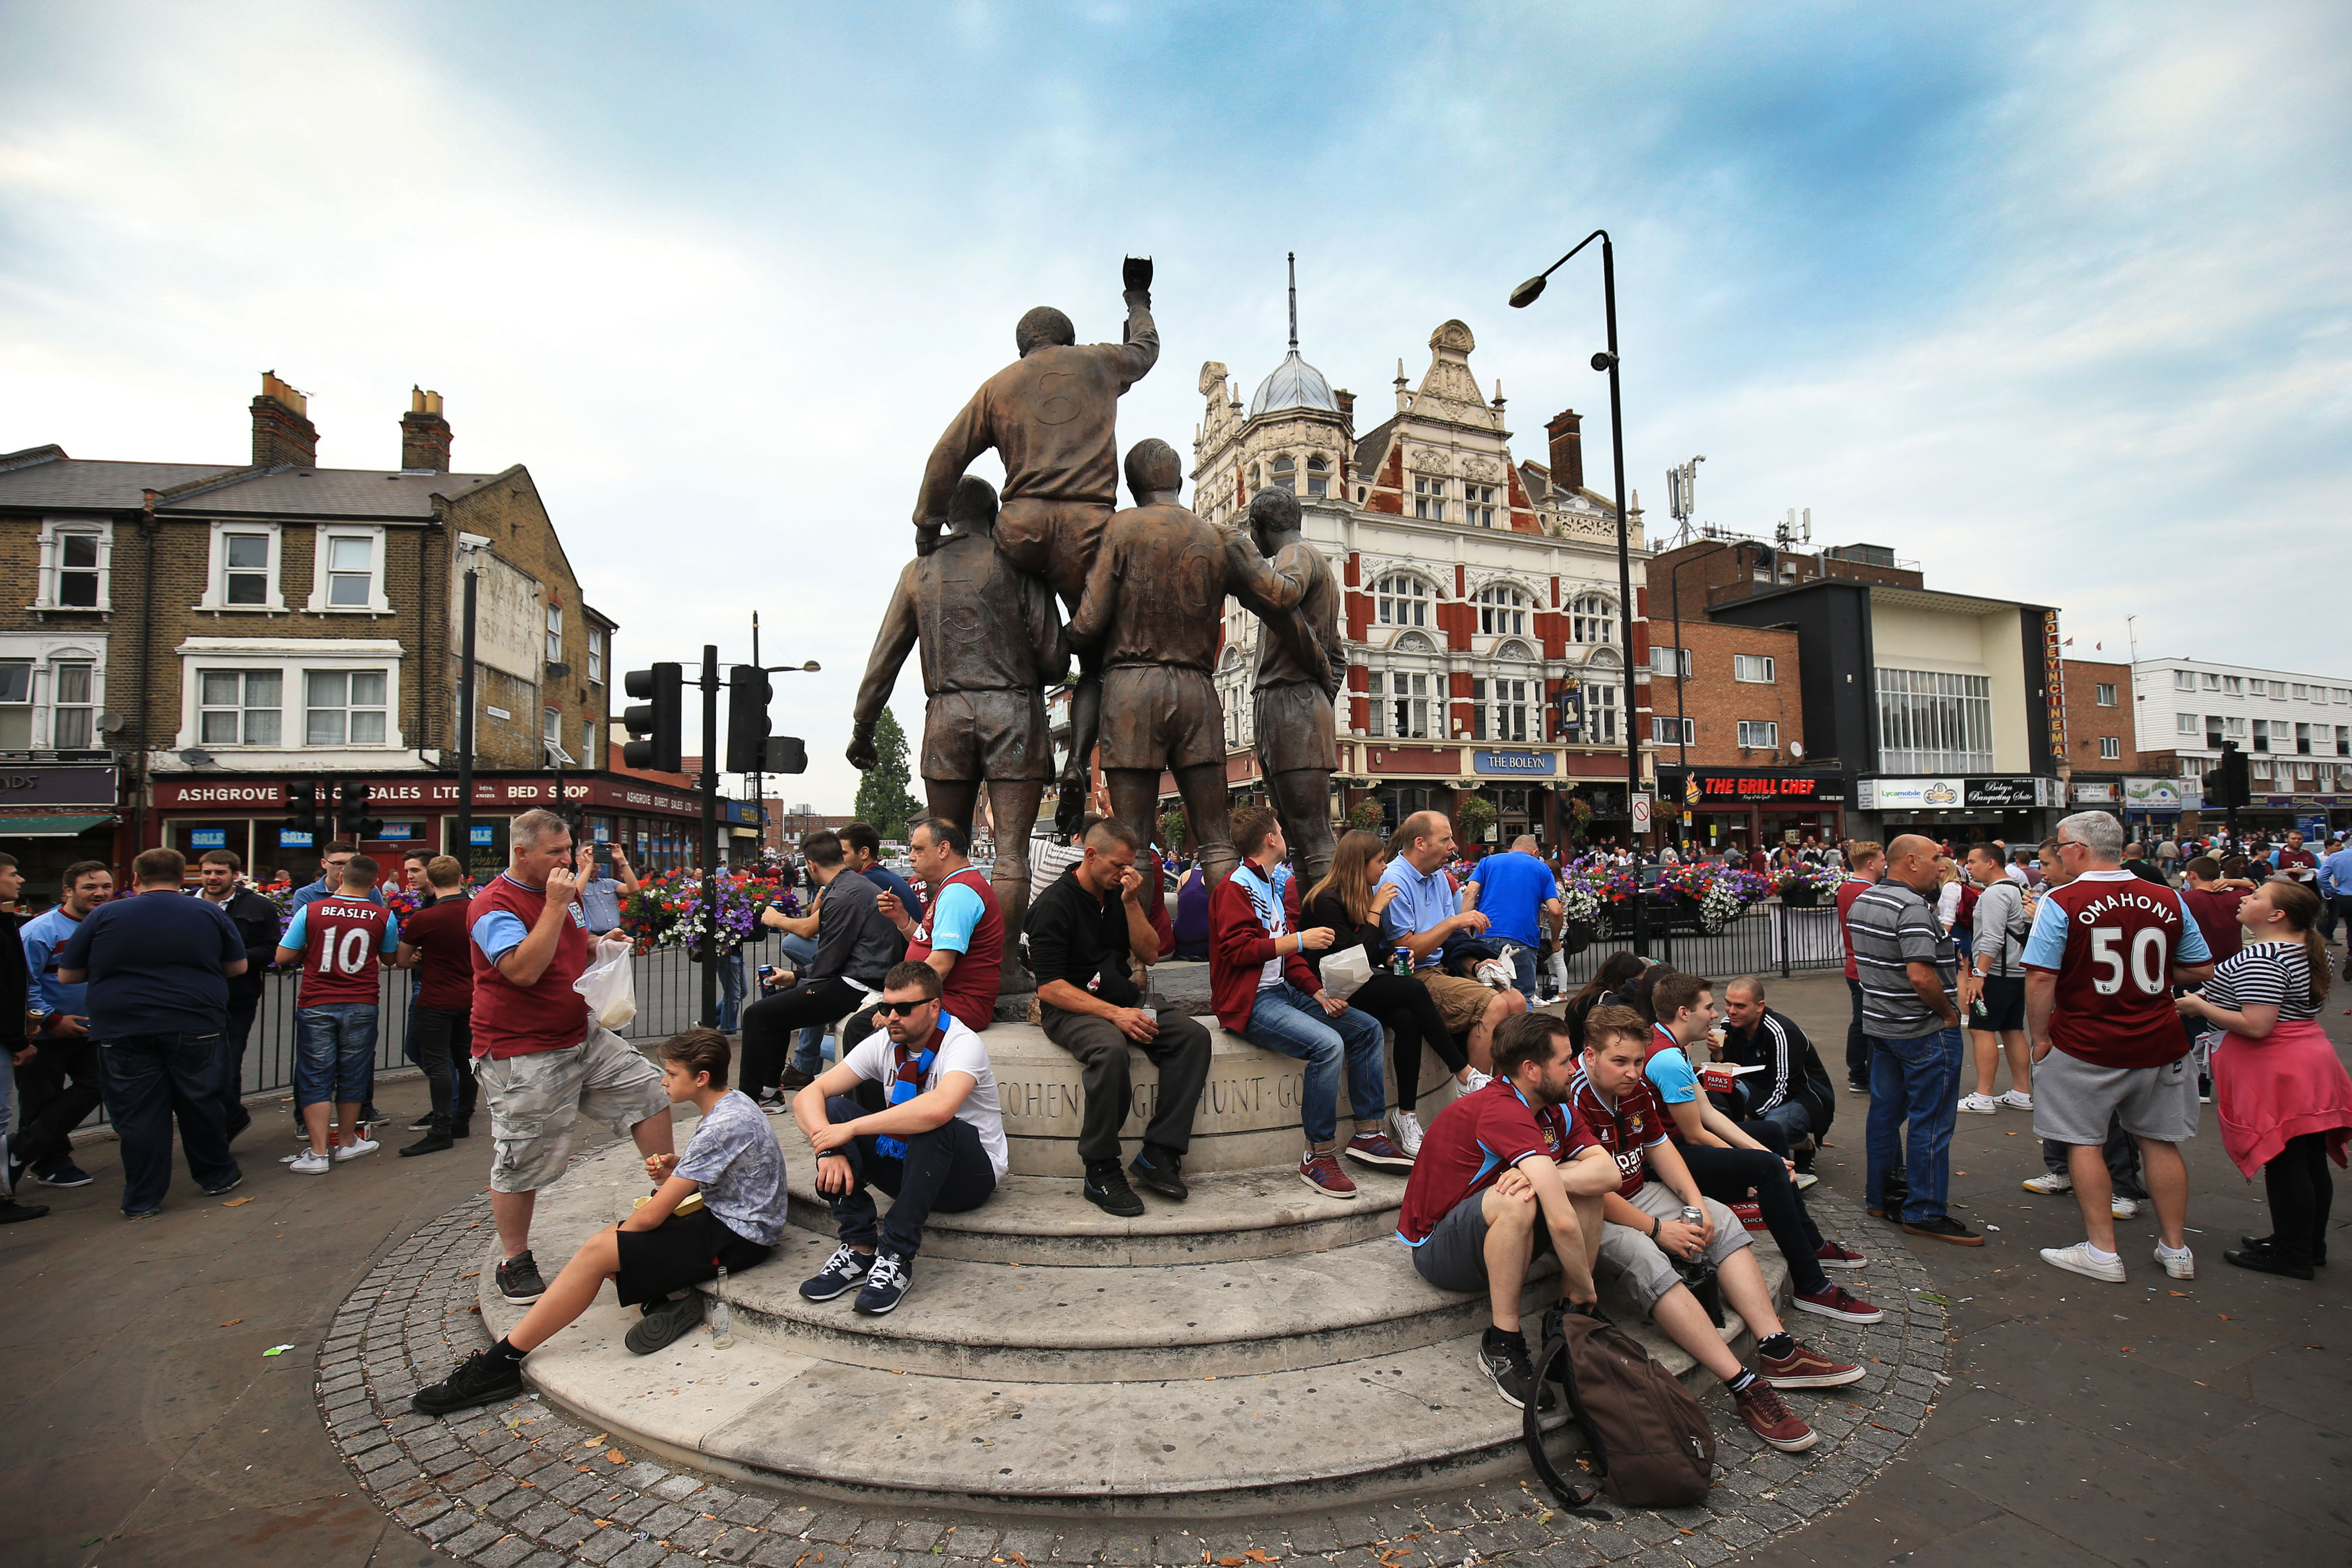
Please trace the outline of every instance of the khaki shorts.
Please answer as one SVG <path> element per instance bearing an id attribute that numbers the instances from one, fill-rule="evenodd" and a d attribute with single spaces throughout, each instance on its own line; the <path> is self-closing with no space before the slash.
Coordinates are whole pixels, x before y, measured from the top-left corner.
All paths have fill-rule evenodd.
<path id="1" fill-rule="evenodd" d="M 1670 1258 L 1643 1231 L 1612 1222 L 1604 1224 L 1595 1271 L 1596 1281 L 1621 1278 L 1628 1292 L 1645 1312 L 1682 1281 Z M 1738 1217 L 1726 1205 L 1708 1197 L 1703 1204 L 1715 1227 L 1715 1239 L 1703 1256 L 1708 1263 L 1719 1266 L 1727 1257 L 1751 1245 L 1749 1235 Z M 1660 1182 L 1647 1181 L 1627 1201 L 1638 1210 L 1659 1219 L 1678 1218 L 1683 1205 L 1681 1197 Z"/>
<path id="2" fill-rule="evenodd" d="M 491 1190 L 510 1193 L 535 1191 L 559 1177 L 570 1155 L 581 1117 L 609 1125 L 616 1134 L 625 1136 L 635 1125 L 667 1111 L 669 1103 L 657 1069 L 620 1037 L 593 1024 L 583 1044 L 563 1050 L 499 1058 L 481 1057 L 473 1063 L 482 1102 L 490 1111 L 494 1155 Z"/>
<path id="3" fill-rule="evenodd" d="M 1416 976 L 1431 994 L 1448 1031 L 1458 1035 L 1474 1028 L 1482 1021 L 1498 993 L 1477 982 L 1444 972 L 1433 966 L 1416 970 Z"/>

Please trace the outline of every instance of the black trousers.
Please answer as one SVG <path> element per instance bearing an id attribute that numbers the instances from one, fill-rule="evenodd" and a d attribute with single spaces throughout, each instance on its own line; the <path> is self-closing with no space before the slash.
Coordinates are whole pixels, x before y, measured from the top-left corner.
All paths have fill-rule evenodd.
<path id="1" fill-rule="evenodd" d="M 868 1187 L 877 1186 L 895 1196 L 892 1209 L 878 1226 L 880 1246 L 901 1259 L 912 1258 L 919 1249 L 924 1226 L 932 1212 L 960 1213 L 980 1207 L 995 1191 L 996 1175 L 976 1128 L 953 1117 L 934 1130 L 901 1138 L 903 1155 L 882 1154 L 877 1137 L 856 1136 L 839 1149 L 850 1164 L 855 1180 L 850 1193 L 832 1196 L 831 1205 L 841 1242 L 862 1250 L 877 1246 L 877 1208 Z M 827 1099 L 829 1121 L 837 1124 L 871 1113 L 866 1106 L 845 1095 Z"/>
<path id="2" fill-rule="evenodd" d="M 2311 1265 L 2326 1258 L 2326 1232 L 2332 1209 L 2333 1185 L 2328 1165 L 2326 1133 L 2311 1133 L 2290 1139 L 2279 1155 L 2263 1167 L 2273 1222 L 2273 1243 L 2282 1258 Z"/>
<path id="3" fill-rule="evenodd" d="M 1858 979 L 1847 978 L 1852 1011 L 1845 1053 L 1848 1085 L 1867 1085 L 1871 1079 L 1868 1041 L 1863 1028 L 1864 994 Z"/>
<path id="4" fill-rule="evenodd" d="M 34 1060 L 16 1069 L 20 1098 L 19 1134 L 11 1143 L 11 1157 L 46 1176 L 70 1163 L 72 1132 L 102 1103 L 106 1080 L 100 1046 L 94 1039 L 44 1036 L 34 1041 L 37 1053 Z"/>
<path id="5" fill-rule="evenodd" d="M 1814 1293 L 1827 1287 L 1827 1280 L 1815 1255 L 1822 1239 L 1789 1176 L 1780 1154 L 1768 1150 L 1727 1149 L 1677 1141 L 1677 1146 L 1703 1195 L 1727 1203 L 1746 1200 L 1751 1187 L 1768 1227 L 1789 1267 L 1791 1288 L 1801 1293 Z M 1744 1124 L 1748 1134 L 1769 1145 L 1780 1138 L 1777 1127 L 1765 1136 L 1769 1123 Z"/>
<path id="6" fill-rule="evenodd" d="M 478 1092 L 471 1067 L 470 1017 L 466 1012 L 418 1007 L 412 1010 L 415 1059 L 428 1083 L 431 1116 L 444 1128 L 469 1118 L 476 1105 Z"/>
<path id="7" fill-rule="evenodd" d="M 1120 1159 L 1120 1131 L 1131 1105 L 1129 1050 L 1139 1051 L 1158 1065 L 1160 1072 L 1157 1101 L 1143 1140 L 1179 1156 L 1187 1152 L 1196 1107 L 1205 1083 L 1212 1047 L 1210 1032 L 1192 1018 L 1164 1009 L 1160 1011 L 1158 1034 L 1149 1042 L 1134 1042 L 1106 1019 L 1040 1004 L 1040 1014 L 1046 1037 L 1083 1063 L 1084 1107 L 1078 1147 L 1080 1157 L 1089 1164 Z"/>
<path id="8" fill-rule="evenodd" d="M 1350 1007 L 1367 1013 L 1395 1032 L 1391 1057 L 1396 1079 L 1397 1106 L 1407 1113 L 1415 1111 L 1424 1046 L 1434 1051 L 1451 1071 L 1457 1072 L 1467 1064 L 1467 1055 L 1446 1028 L 1431 989 L 1413 978 L 1383 972 L 1373 975 L 1347 999 Z"/>
<path id="9" fill-rule="evenodd" d="M 228 1007 L 221 1047 L 220 1093 L 227 1135 L 232 1141 L 251 1124 L 251 1116 L 242 1103 L 242 1064 L 261 999 L 258 992 L 243 999 L 233 994 Z"/>
<path id="10" fill-rule="evenodd" d="M 821 980 L 804 981 L 744 1008 L 741 1014 L 742 1058 L 740 1087 L 755 1098 L 775 1089 L 789 1059 L 793 1033 L 806 1025 L 830 1025 L 857 1009 L 865 994 L 838 977 Z"/>

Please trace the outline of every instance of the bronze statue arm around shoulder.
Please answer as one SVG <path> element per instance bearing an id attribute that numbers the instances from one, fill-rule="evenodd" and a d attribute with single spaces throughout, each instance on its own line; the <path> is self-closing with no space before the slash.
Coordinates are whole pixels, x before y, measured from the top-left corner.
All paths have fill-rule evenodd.
<path id="1" fill-rule="evenodd" d="M 919 530 L 927 530 L 932 538 L 946 523 L 957 485 L 970 464 L 994 445 L 994 437 L 985 403 L 985 386 L 962 407 L 940 437 L 927 463 L 912 520 Z"/>
<path id="2" fill-rule="evenodd" d="M 862 769 L 873 767 L 871 737 L 876 724 L 893 690 L 905 660 L 917 644 L 919 630 L 911 580 L 915 568 L 910 562 L 894 586 L 856 697 L 848 759 Z"/>

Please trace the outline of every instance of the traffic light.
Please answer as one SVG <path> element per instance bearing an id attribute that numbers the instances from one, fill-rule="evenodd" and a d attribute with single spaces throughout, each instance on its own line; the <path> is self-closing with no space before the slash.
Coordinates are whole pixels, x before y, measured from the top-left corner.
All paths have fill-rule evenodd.
<path id="1" fill-rule="evenodd" d="M 797 774 L 806 771 L 807 756 L 803 740 L 800 737 L 770 737 L 765 741 L 761 772 L 773 774 Z"/>
<path id="2" fill-rule="evenodd" d="M 349 780 L 340 783 L 337 812 L 339 822 L 339 836 L 357 841 L 377 838 L 383 826 L 383 819 L 368 814 L 367 809 L 373 791 L 368 784 Z"/>
<path id="3" fill-rule="evenodd" d="M 583 821 L 583 808 L 577 802 L 565 798 L 558 801 L 553 810 L 572 832 L 576 841 L 580 834 Z"/>
<path id="4" fill-rule="evenodd" d="M 2251 779 L 2248 757 L 2238 749 L 2235 742 L 2224 742 L 2220 767 L 2203 774 L 2204 806 L 2224 809 L 2248 806 L 2251 800 Z"/>
<path id="5" fill-rule="evenodd" d="M 319 786 L 315 780 L 305 780 L 289 783 L 287 789 L 289 814 L 284 825 L 287 830 L 316 836 L 320 828 L 319 805 Z"/>
<path id="6" fill-rule="evenodd" d="M 680 771 L 682 763 L 682 673 L 678 663 L 657 663 L 648 669 L 627 672 L 624 679 L 626 695 L 646 700 L 624 710 L 624 726 L 634 738 L 624 746 L 624 765 L 632 769 L 674 773 Z"/>
<path id="7" fill-rule="evenodd" d="M 729 697 L 724 771 L 740 774 L 770 771 L 763 765 L 765 747 L 771 729 L 770 707 L 773 686 L 768 672 L 752 665 L 732 665 L 728 677 Z"/>

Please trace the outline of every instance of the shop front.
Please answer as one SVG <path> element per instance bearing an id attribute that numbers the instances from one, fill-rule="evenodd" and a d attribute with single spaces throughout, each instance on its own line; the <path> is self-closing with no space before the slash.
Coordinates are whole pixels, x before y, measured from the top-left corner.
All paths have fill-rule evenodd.
<path id="1" fill-rule="evenodd" d="M 2055 777 L 2037 775 L 2000 775 L 1977 777 L 1865 778 L 1857 781 L 1853 833 L 1867 836 L 1873 830 L 1883 843 L 1903 834 L 1917 834 L 1958 847 L 1969 841 L 2037 842 L 2065 808 L 2065 789 Z"/>
<path id="2" fill-rule="evenodd" d="M 281 875 L 297 883 L 315 880 L 325 846 L 334 839 L 330 806 L 335 785 L 348 780 L 370 786 L 368 810 L 383 825 L 360 846 L 378 861 L 394 860 L 412 849 L 460 855 L 477 880 L 495 874 L 508 862 L 507 825 L 512 815 L 557 801 L 553 774 L 481 777 L 473 781 L 471 843 L 461 849 L 457 843 L 460 796 L 457 781 L 439 775 L 319 779 L 322 820 L 315 831 L 297 829 L 288 821 L 288 779 L 205 779 L 157 780 L 142 847 L 169 846 L 194 860 L 209 849 L 235 851 L 257 882 Z M 692 858 L 699 820 L 698 797 L 623 777 L 563 774 L 562 799 L 582 809 L 584 837 L 623 841 L 635 863 L 666 869 Z M 667 850 L 673 855 L 666 863 L 654 857 Z"/>
<path id="3" fill-rule="evenodd" d="M 1845 774 L 1832 771 L 1767 768 L 1730 769 L 1661 769 L 1661 800 L 1679 807 L 1679 821 L 1673 826 L 1674 838 L 1693 849 L 1710 852 L 1803 845 L 1809 839 L 1822 845 L 1833 845 L 1844 837 L 1844 814 L 1850 789 Z"/>
<path id="4" fill-rule="evenodd" d="M 119 770 L 112 763 L 50 763 L 27 761 L 0 765 L 0 849 L 14 857 L 26 882 L 23 896 L 26 909 L 45 908 L 57 901 L 62 873 L 69 864 L 97 860 L 120 870 L 117 839 L 121 815 L 118 809 Z"/>

